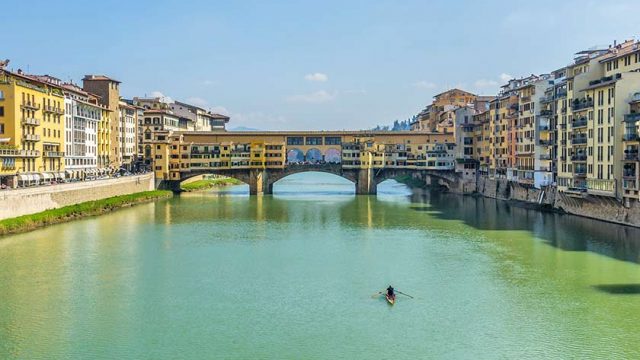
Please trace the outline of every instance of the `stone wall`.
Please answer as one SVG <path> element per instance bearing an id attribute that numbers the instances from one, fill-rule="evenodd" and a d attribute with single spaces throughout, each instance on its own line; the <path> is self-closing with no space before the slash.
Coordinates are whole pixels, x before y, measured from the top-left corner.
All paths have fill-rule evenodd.
<path id="1" fill-rule="evenodd" d="M 570 196 L 562 192 L 558 192 L 554 203 L 554 207 L 565 212 L 572 214 L 631 226 L 640 227 L 640 204 L 636 201 L 631 202 L 628 208 L 614 198 L 602 196 L 589 195 L 583 198 Z"/>
<path id="2" fill-rule="evenodd" d="M 122 195 L 154 190 L 154 181 L 153 174 L 147 174 L 122 178 L 70 183 L 21 189 L 6 190 L 0 191 L 0 219 L 15 217 L 39 212 L 49 209 L 58 208 L 83 202 L 97 200 Z"/>
<path id="3" fill-rule="evenodd" d="M 478 179 L 478 193 L 484 196 L 502 200 L 517 201 L 542 207 L 551 208 L 570 214 L 632 226 L 640 227 L 640 205 L 636 202 L 632 202 L 628 208 L 614 198 L 591 195 L 580 197 L 570 196 L 550 186 L 543 189 L 537 189 L 523 186 L 518 183 L 509 181 L 505 179 L 491 179 L 480 175 Z"/>

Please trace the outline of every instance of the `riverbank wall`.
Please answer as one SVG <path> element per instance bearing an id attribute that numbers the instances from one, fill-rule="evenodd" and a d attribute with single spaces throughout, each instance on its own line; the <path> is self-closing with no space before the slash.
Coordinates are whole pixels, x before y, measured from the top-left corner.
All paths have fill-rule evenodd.
<path id="1" fill-rule="evenodd" d="M 559 191 L 555 186 L 548 186 L 540 189 L 525 187 L 518 183 L 502 179 L 493 179 L 479 175 L 477 182 L 477 194 L 491 198 L 522 203 L 528 206 L 538 207 L 542 210 L 550 210 L 629 226 L 640 227 L 640 207 L 638 202 L 633 202 L 627 207 L 614 198 L 588 194 L 577 196 Z"/>
<path id="2" fill-rule="evenodd" d="M 0 191 L 0 220 L 36 213 L 51 209 L 55 209 L 84 202 L 99 200 L 116 196 L 125 195 L 141 192 L 155 190 L 155 185 L 153 173 L 147 174 L 110 179 L 62 184 L 29 188 Z"/>

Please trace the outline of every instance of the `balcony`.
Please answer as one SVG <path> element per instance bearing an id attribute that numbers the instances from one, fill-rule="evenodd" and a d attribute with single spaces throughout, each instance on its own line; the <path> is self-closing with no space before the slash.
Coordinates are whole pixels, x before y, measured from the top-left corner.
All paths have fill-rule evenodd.
<path id="1" fill-rule="evenodd" d="M 538 130 L 542 132 L 550 131 L 550 127 L 548 126 L 542 125 L 538 127 Z"/>
<path id="2" fill-rule="evenodd" d="M 542 160 L 551 160 L 552 158 L 550 154 L 541 154 L 540 156 L 539 154 L 539 159 Z"/>
<path id="3" fill-rule="evenodd" d="M 556 97 L 559 98 L 567 96 L 567 90 L 565 89 L 559 89 L 556 93 Z"/>
<path id="4" fill-rule="evenodd" d="M 589 98 L 588 99 L 576 100 L 573 102 L 572 107 L 573 111 L 580 111 L 588 109 L 593 107 L 594 104 L 593 99 Z"/>
<path id="5" fill-rule="evenodd" d="M 531 100 L 531 96 L 524 96 L 520 98 L 520 102 L 523 103 L 530 102 Z"/>
<path id="6" fill-rule="evenodd" d="M 636 179 L 636 173 L 635 169 L 630 169 L 632 170 L 626 169 L 623 172 L 623 178 L 626 180 L 632 180 Z"/>
<path id="7" fill-rule="evenodd" d="M 549 140 L 544 140 L 540 139 L 542 140 L 538 140 L 538 144 L 542 146 L 549 146 L 553 145 L 553 141 Z"/>
<path id="8" fill-rule="evenodd" d="M 579 177 L 583 177 L 586 176 L 587 171 L 586 167 L 578 167 L 574 168 L 574 175 Z"/>
<path id="9" fill-rule="evenodd" d="M 640 161 L 640 158 L 637 152 L 633 152 L 629 153 L 626 153 L 623 158 L 623 160 L 628 161 Z"/>
<path id="10" fill-rule="evenodd" d="M 548 103 L 554 100 L 552 95 L 541 96 L 540 101 L 542 103 Z"/>
<path id="11" fill-rule="evenodd" d="M 66 156 L 64 152 L 54 151 L 45 151 L 44 153 L 44 157 L 53 158 L 58 158 Z"/>
<path id="12" fill-rule="evenodd" d="M 586 145 L 587 143 L 587 138 L 586 136 L 584 137 L 576 137 L 571 139 L 571 143 L 574 145 Z"/>
<path id="13" fill-rule="evenodd" d="M 637 182 L 634 180 L 623 180 L 623 188 L 626 190 L 637 190 Z"/>
<path id="14" fill-rule="evenodd" d="M 63 115 L 64 113 L 63 109 L 57 107 L 49 106 L 51 105 L 46 105 L 43 107 L 43 111 L 45 112 L 52 113 L 60 115 Z"/>
<path id="15" fill-rule="evenodd" d="M 26 101 L 21 104 L 21 108 L 25 109 L 32 110 L 36 111 L 40 109 L 40 105 L 35 103 L 35 102 Z"/>
<path id="16" fill-rule="evenodd" d="M 640 113 L 632 113 L 628 114 L 625 114 L 624 117 L 624 122 L 627 122 L 634 123 L 640 120 Z"/>
<path id="17" fill-rule="evenodd" d="M 638 141 L 640 140 L 638 134 L 636 133 L 631 133 L 627 134 L 624 134 L 623 137 L 623 141 Z"/>
<path id="18" fill-rule="evenodd" d="M 10 149 L 0 149 L 0 157 L 25 157 L 23 158 L 39 157 L 41 153 L 37 150 L 32 150 Z"/>
<path id="19" fill-rule="evenodd" d="M 540 110 L 540 111 L 539 115 L 544 117 L 551 116 L 553 115 L 553 111 L 548 109 L 543 109 L 545 110 Z"/>
<path id="20" fill-rule="evenodd" d="M 574 162 L 586 162 L 587 158 L 587 155 L 585 154 L 577 154 L 571 156 L 571 160 Z"/>
<path id="21" fill-rule="evenodd" d="M 23 137 L 23 141 L 28 141 L 35 142 L 40 141 L 40 135 L 36 134 L 24 134 Z"/>
<path id="22" fill-rule="evenodd" d="M 588 122 L 587 118 L 581 118 L 577 120 L 574 120 L 572 123 L 572 128 L 576 129 L 577 128 L 581 128 L 586 127 Z"/>
<path id="23" fill-rule="evenodd" d="M 33 118 L 26 117 L 22 119 L 22 125 L 40 126 L 40 120 Z"/>

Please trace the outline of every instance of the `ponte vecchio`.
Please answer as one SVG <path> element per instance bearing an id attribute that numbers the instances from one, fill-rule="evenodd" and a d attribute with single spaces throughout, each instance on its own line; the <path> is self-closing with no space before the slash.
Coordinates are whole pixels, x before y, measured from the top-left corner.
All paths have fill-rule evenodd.
<path id="1" fill-rule="evenodd" d="M 445 185 L 457 182 L 454 153 L 455 141 L 452 134 L 443 133 L 375 131 L 261 131 L 239 132 L 187 132 L 163 130 L 145 134 L 144 154 L 156 175 L 157 187 L 179 191 L 181 182 L 195 176 L 207 174 L 216 174 L 236 178 L 248 184 L 252 195 L 272 193 L 275 182 L 289 175 L 302 172 L 315 171 L 331 173 L 341 176 L 355 183 L 357 194 L 375 194 L 379 182 L 402 175 L 425 178 L 434 177 Z"/>

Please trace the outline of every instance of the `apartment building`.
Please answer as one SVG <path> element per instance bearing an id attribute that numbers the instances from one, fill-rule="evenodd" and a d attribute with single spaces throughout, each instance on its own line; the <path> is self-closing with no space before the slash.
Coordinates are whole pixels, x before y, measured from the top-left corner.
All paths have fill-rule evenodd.
<path id="1" fill-rule="evenodd" d="M 120 103 L 120 86 L 121 82 L 103 75 L 85 75 L 82 87 L 84 91 L 97 95 L 99 100 L 99 104 L 104 106 L 108 111 L 109 122 L 108 125 L 108 131 L 103 131 L 103 135 L 108 133 L 109 139 L 108 143 L 109 149 L 108 162 L 107 167 L 113 170 L 119 169 L 123 161 L 122 148 L 120 142 L 122 136 L 119 131 L 120 117 L 119 105 Z M 106 146 L 107 142 L 104 141 L 101 143 Z"/>
<path id="2" fill-rule="evenodd" d="M 63 88 L 57 85 L 43 81 L 36 76 L 24 74 L 21 70 L 14 72 L 8 71 L 2 66 L 0 72 L 0 183 L 10 187 L 27 185 L 64 178 L 64 95 Z"/>

